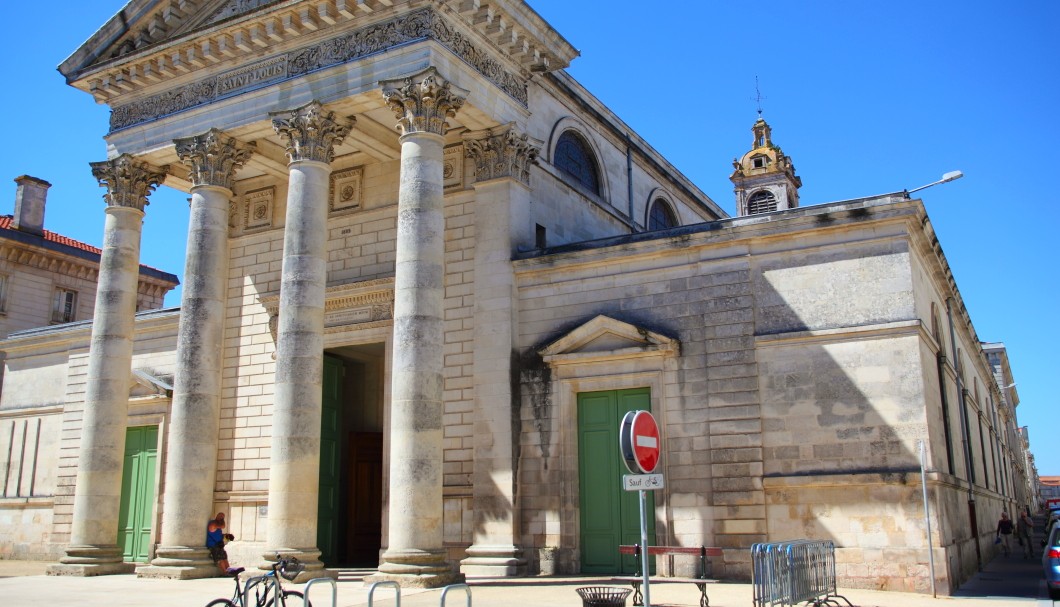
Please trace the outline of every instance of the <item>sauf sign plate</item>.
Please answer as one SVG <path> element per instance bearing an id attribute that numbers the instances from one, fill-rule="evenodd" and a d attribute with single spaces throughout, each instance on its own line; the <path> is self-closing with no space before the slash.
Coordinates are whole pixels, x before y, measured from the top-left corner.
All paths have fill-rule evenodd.
<path id="1" fill-rule="evenodd" d="M 664 486 L 663 474 L 640 474 L 638 475 L 623 475 L 623 489 L 627 491 L 648 491 L 662 489 Z"/>

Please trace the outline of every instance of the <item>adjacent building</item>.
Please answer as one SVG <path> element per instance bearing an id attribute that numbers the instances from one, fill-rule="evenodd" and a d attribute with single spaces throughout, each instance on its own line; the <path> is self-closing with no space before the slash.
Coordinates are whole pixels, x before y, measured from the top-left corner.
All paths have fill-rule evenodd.
<path id="1" fill-rule="evenodd" d="M 662 424 L 665 489 L 652 495 L 655 543 L 722 546 L 716 576 L 749 578 L 752 543 L 799 538 L 834 540 L 841 585 L 928 591 L 930 551 L 940 589 L 952 589 L 993 555 L 993 521 L 1029 499 L 1007 359 L 980 343 L 921 201 L 901 193 L 803 206 L 794 167 L 761 117 L 752 125 L 753 145 L 734 166 L 738 216 L 729 216 L 564 70 L 578 52 L 524 2 L 134 0 L 59 67 L 70 83 L 112 108 L 107 160 L 91 165 L 109 197 L 96 322 L 8 337 L 7 383 L 48 376 L 58 396 L 45 406 L 30 391 L 4 391 L 0 411 L 63 429 L 47 450 L 51 494 L 34 502 L 0 501 L 6 526 L 42 520 L 38 537 L 0 536 L 2 551 L 58 558 L 53 574 L 94 575 L 137 569 L 139 575 L 184 578 L 215 574 L 203 542 L 203 525 L 217 510 L 228 513 L 233 561 L 252 566 L 285 551 L 309 563 L 303 578 L 331 575 L 336 564 L 379 567 L 373 578 L 429 587 L 465 577 L 535 575 L 545 560 L 560 573 L 615 573 L 633 568 L 616 550 L 639 535 L 636 499 L 621 490 L 617 423 L 629 409 L 650 409 Z M 192 197 L 181 311 L 133 312 L 139 229 L 153 187 L 176 187 Z M 919 445 L 925 445 L 931 519 L 924 521 Z"/>

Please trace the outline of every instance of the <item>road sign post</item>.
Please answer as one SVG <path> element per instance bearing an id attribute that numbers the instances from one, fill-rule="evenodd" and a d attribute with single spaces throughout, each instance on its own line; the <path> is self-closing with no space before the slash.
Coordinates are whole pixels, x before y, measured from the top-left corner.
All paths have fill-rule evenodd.
<path id="1" fill-rule="evenodd" d="M 651 607 L 648 560 L 647 527 L 647 509 L 646 496 L 648 490 L 662 489 L 663 485 L 663 478 L 661 474 L 653 474 L 660 460 L 661 437 L 657 423 L 649 411 L 629 411 L 624 417 L 620 425 L 620 451 L 627 467 L 632 474 L 623 476 L 623 483 L 625 490 L 639 490 L 641 545 L 641 569 L 643 577 L 643 607 Z"/>

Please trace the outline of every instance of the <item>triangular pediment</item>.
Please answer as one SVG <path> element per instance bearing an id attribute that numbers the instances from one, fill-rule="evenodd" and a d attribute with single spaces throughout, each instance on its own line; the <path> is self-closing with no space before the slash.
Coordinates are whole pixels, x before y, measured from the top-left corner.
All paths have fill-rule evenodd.
<path id="1" fill-rule="evenodd" d="M 130 386 L 129 395 L 130 400 L 139 400 L 165 398 L 171 397 L 173 389 L 171 382 L 155 374 L 154 372 L 140 369 L 133 369 L 131 377 L 132 381 Z"/>
<path id="2" fill-rule="evenodd" d="M 676 354 L 679 350 L 678 340 L 638 326 L 603 315 L 599 315 L 569 332 L 539 351 L 544 358 L 579 356 L 624 356 L 640 354 Z"/>
<path id="3" fill-rule="evenodd" d="M 92 95 L 97 101 L 114 107 L 122 105 L 118 100 L 167 90 L 167 83 L 193 80 L 209 91 L 208 80 L 222 70 L 233 70 L 261 60 L 264 52 L 281 62 L 303 60 L 306 53 L 320 63 L 314 69 L 361 59 L 370 54 L 416 40 L 435 40 L 491 79 L 510 95 L 530 73 L 563 69 L 578 52 L 522 0 L 492 0 L 488 2 L 429 2 L 410 0 L 132 0 L 58 67 L 68 83 Z M 295 70 L 284 77 L 294 78 L 302 73 Z"/>
<path id="4" fill-rule="evenodd" d="M 59 67 L 60 71 L 70 79 L 83 70 L 96 64 L 108 62 L 150 47 L 156 47 L 195 31 L 257 11 L 283 0 L 133 0 L 104 25 L 69 58 Z"/>

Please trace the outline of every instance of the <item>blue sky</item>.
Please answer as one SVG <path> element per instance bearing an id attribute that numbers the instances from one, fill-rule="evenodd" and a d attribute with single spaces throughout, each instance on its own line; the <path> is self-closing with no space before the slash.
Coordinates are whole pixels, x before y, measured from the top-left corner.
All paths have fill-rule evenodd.
<path id="1" fill-rule="evenodd" d="M 774 140 L 793 160 L 804 185 L 799 194 L 803 205 L 891 192 L 931 183 L 949 170 L 963 170 L 965 178 L 921 192 L 980 339 L 1006 343 L 1020 395 L 1019 422 L 1030 427 L 1031 447 L 1042 475 L 1060 475 L 1060 452 L 1053 439 L 1055 398 L 1048 386 L 1054 346 L 1059 344 L 1056 225 L 1060 91 L 1060 39 L 1052 29 L 1060 19 L 1060 3 L 1049 0 L 930 2 L 848 0 L 762 3 L 696 1 L 653 3 L 614 0 L 609 3 L 531 0 L 531 5 L 582 53 L 569 71 L 728 212 L 734 213 L 730 162 L 749 148 L 755 112 L 755 76 L 759 78 L 764 116 L 773 127 Z M 7 84 L 0 102 L 8 135 L 0 159 L 8 180 L 25 173 L 51 181 L 46 228 L 97 245 L 102 241 L 103 191 L 91 176 L 87 163 L 105 159 L 108 110 L 66 84 L 55 68 L 125 3 L 120 0 L 54 0 L 13 4 L 0 26 L 0 55 Z M 142 262 L 181 275 L 187 223 L 186 194 L 161 188 L 147 209 Z M 0 190 L 0 214 L 12 211 L 15 184 Z"/>

